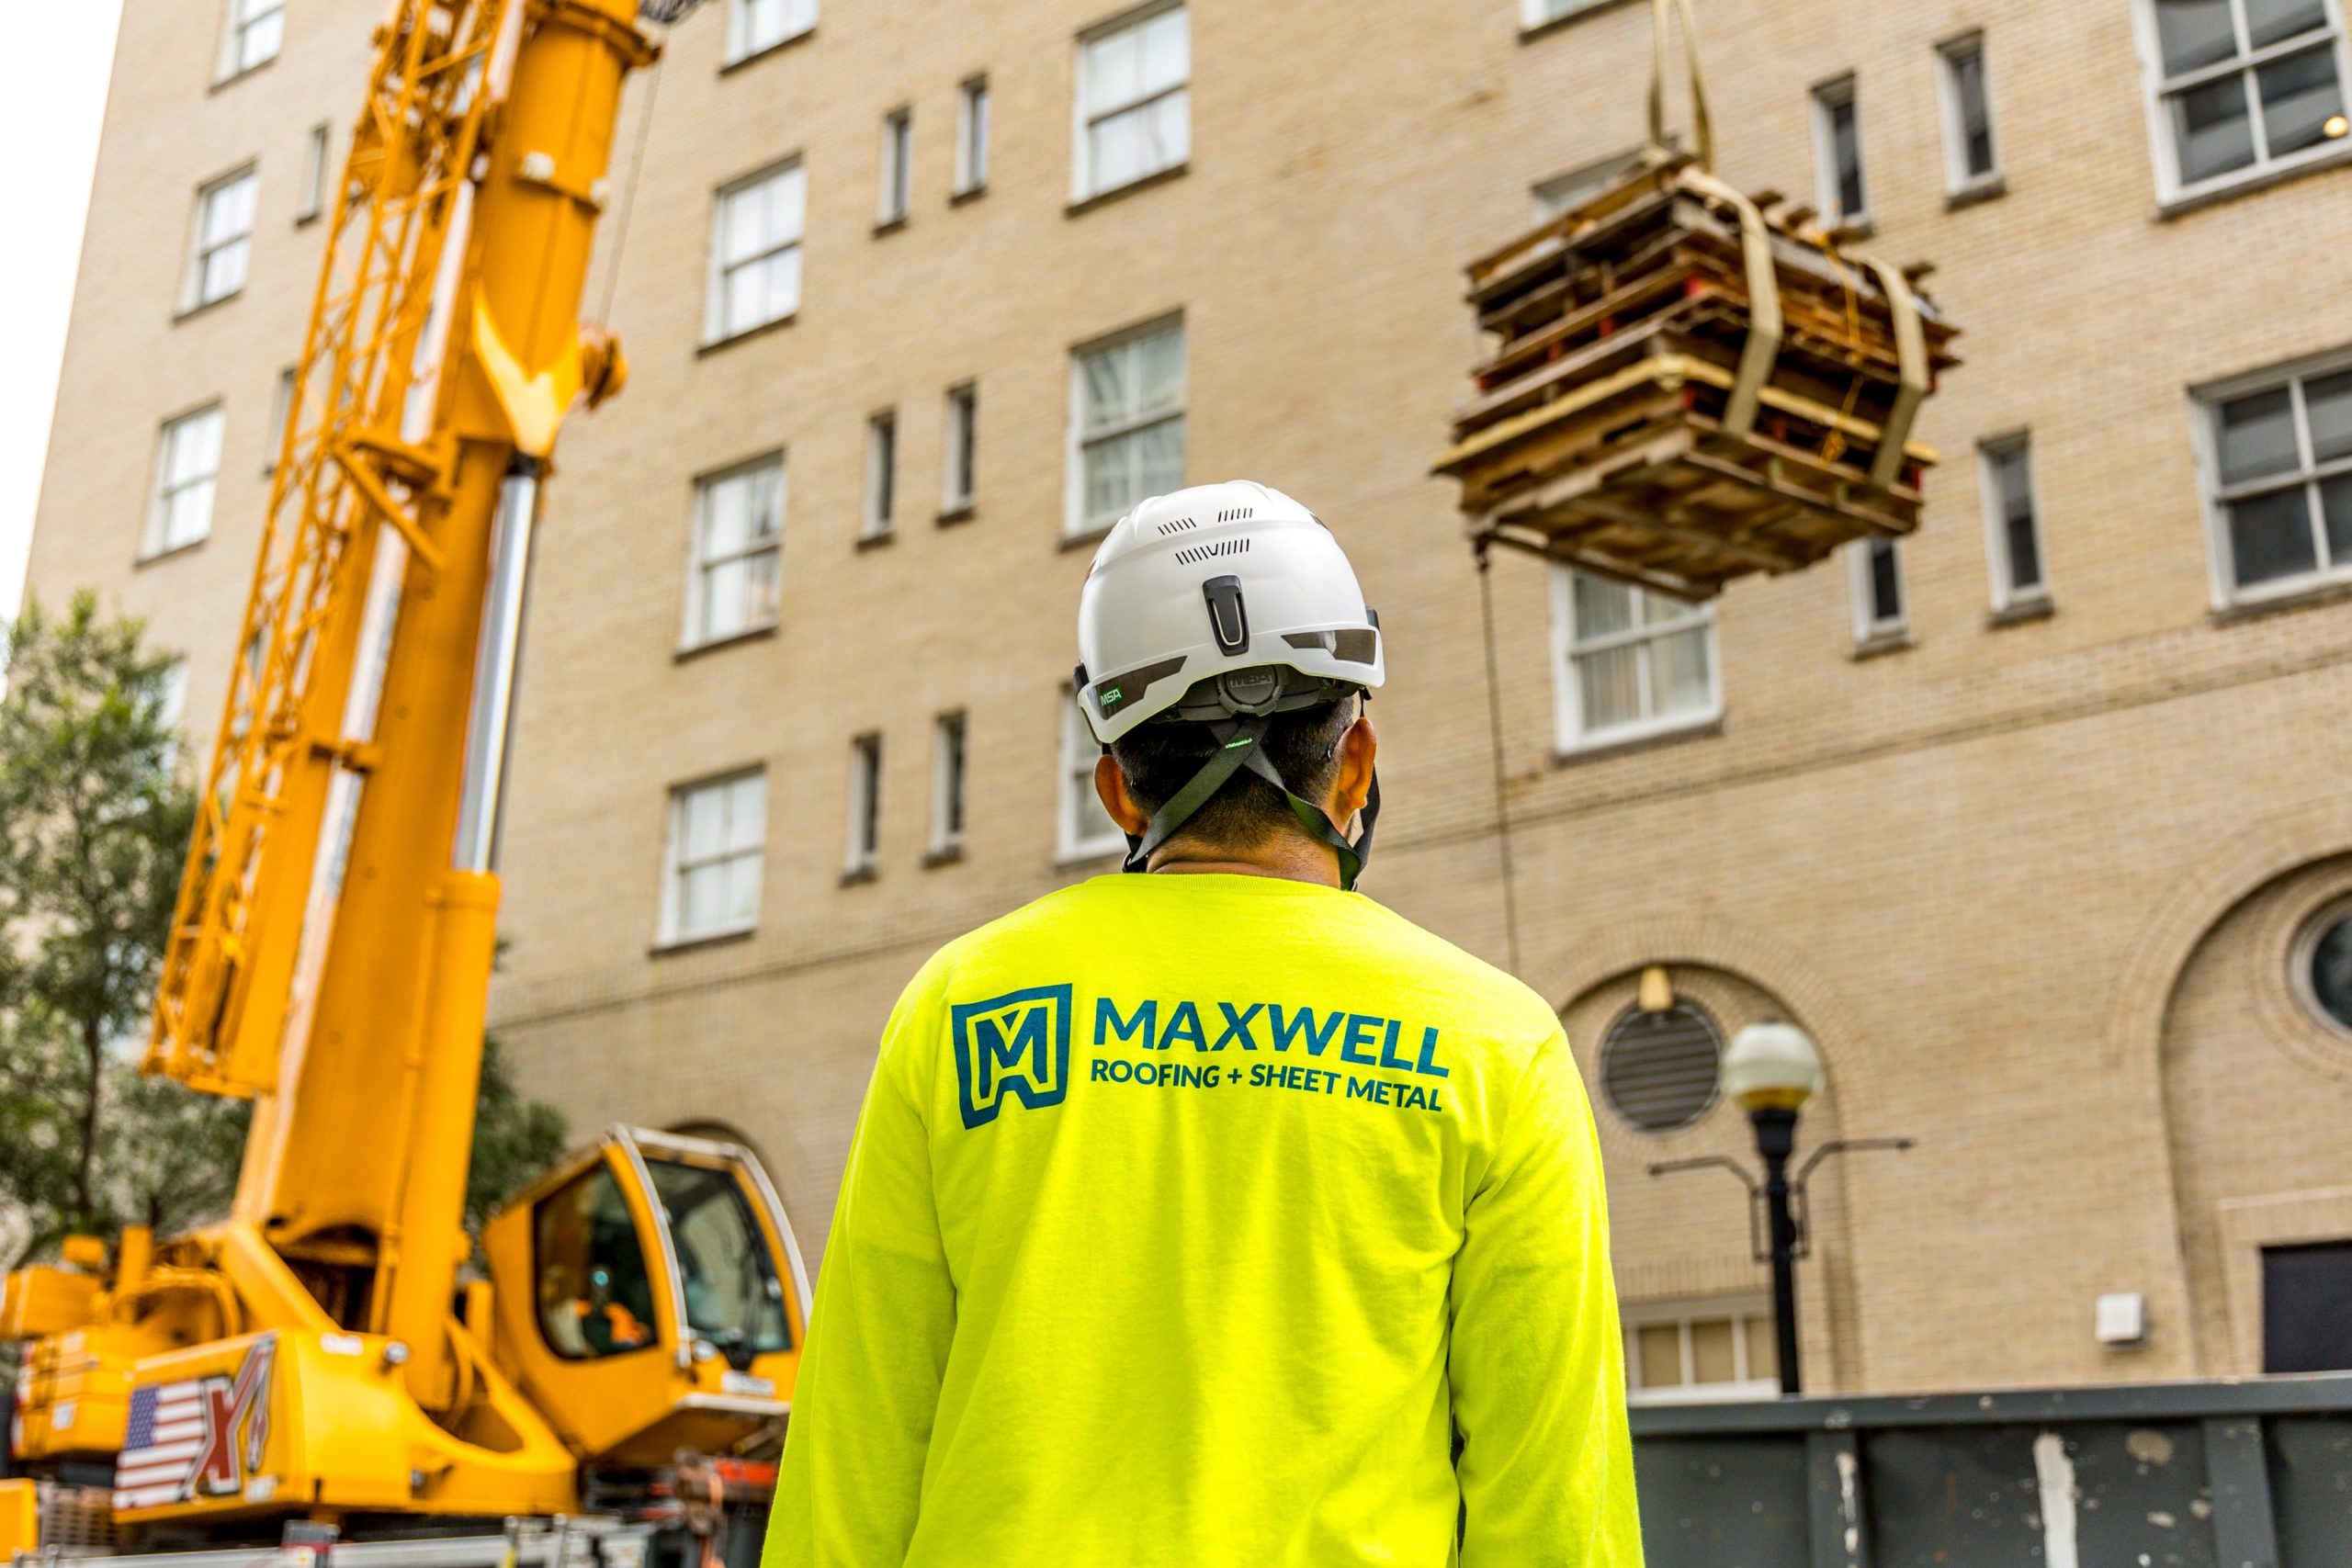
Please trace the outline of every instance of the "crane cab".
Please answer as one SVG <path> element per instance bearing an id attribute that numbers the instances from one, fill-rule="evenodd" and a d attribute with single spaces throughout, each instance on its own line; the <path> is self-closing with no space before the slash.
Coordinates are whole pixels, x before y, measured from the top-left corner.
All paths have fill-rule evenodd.
<path id="1" fill-rule="evenodd" d="M 739 1145 L 614 1126 L 594 1148 L 561 1165 L 487 1222 L 481 1235 L 496 1312 L 495 1356 L 575 1451 L 615 1468 L 666 1466 L 682 1451 L 719 1456 L 772 1452 L 786 1416 L 804 1337 L 808 1291 L 796 1240 L 773 1187 L 752 1154 Z"/>

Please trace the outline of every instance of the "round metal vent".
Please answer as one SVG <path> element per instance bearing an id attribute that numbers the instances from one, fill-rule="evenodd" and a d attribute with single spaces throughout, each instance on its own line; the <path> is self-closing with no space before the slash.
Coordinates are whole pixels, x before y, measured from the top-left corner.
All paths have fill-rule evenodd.
<path id="1" fill-rule="evenodd" d="M 2352 1035 L 2352 902 L 2341 902 L 2325 910 L 2307 927 L 2298 943 L 2294 962 L 2296 988 L 2319 1021 L 2339 1033 Z"/>
<path id="2" fill-rule="evenodd" d="M 1616 1112 L 1645 1132 L 1662 1133 L 1688 1126 L 1704 1115 L 1716 1100 L 1722 1041 L 1714 1021 L 1701 1008 L 1691 1002 L 1679 1001 L 1663 1012 L 1645 1012 L 1634 1006 L 1620 1015 L 1608 1030 L 1601 1047 L 1600 1071 L 1603 1093 Z"/>

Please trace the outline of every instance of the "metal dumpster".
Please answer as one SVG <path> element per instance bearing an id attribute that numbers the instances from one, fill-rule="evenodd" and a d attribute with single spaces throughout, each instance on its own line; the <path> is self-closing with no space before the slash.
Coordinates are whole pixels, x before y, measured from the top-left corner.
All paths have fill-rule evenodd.
<path id="1" fill-rule="evenodd" d="M 1633 1412 L 1644 1535 L 1650 1568 L 2352 1568 L 2352 1374 L 2332 1373 L 2228 1381 L 2113 1385 L 1922 1396 L 1812 1397 L 1761 1404 L 1649 1406 Z"/>

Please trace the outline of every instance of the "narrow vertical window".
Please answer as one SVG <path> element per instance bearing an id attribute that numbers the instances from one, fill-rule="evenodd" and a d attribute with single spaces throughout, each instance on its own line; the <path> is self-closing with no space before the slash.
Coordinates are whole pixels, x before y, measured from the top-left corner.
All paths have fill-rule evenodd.
<path id="1" fill-rule="evenodd" d="M 1956 197 L 1979 193 L 1998 183 L 1999 172 L 1993 130 L 1983 34 L 1975 33 L 1946 43 L 1938 50 L 1939 87 L 1944 125 L 1948 193 Z"/>
<path id="2" fill-rule="evenodd" d="M 989 176 L 990 98 L 988 77 L 977 76 L 965 81 L 959 88 L 956 149 L 953 195 L 959 197 L 976 194 L 985 186 Z"/>
<path id="3" fill-rule="evenodd" d="M 776 619 L 786 479 L 784 457 L 776 454 L 698 480 L 695 487 L 693 552 L 683 645 L 689 649 L 775 625 Z"/>
<path id="4" fill-rule="evenodd" d="M 1066 861 L 1117 852 L 1125 846 L 1125 837 L 1102 803 L 1094 783 L 1095 765 L 1103 750 L 1094 739 L 1074 694 L 1066 692 L 1061 702 L 1061 806 L 1057 846 L 1058 857 Z"/>
<path id="5" fill-rule="evenodd" d="M 725 59 L 730 64 L 750 58 L 809 32 L 817 23 L 818 0 L 731 0 Z"/>
<path id="6" fill-rule="evenodd" d="M 943 499 L 943 518 L 960 516 L 973 509 L 976 488 L 977 429 L 978 407 L 976 384 L 967 383 L 950 389 L 946 396 L 944 424 L 944 468 Z"/>
<path id="7" fill-rule="evenodd" d="M 867 422 L 865 503 L 861 536 L 869 539 L 888 536 L 893 527 L 895 513 L 895 489 L 897 457 L 897 424 L 895 409 L 874 413 Z"/>
<path id="8" fill-rule="evenodd" d="M 1850 74 L 1816 87 L 1813 94 L 1818 200 L 1825 216 L 1836 224 L 1857 225 L 1869 221 L 1860 140 L 1856 79 Z"/>
<path id="9" fill-rule="evenodd" d="M 2042 545 L 2032 477 L 2030 436 L 2019 433 L 1985 441 L 1979 448 L 1980 479 L 1984 509 L 1993 582 L 1993 607 L 1996 613 L 2046 602 L 2048 593 Z"/>
<path id="10" fill-rule="evenodd" d="M 705 329 L 706 342 L 718 342 L 795 314 L 800 300 L 801 243 L 805 217 L 805 177 L 797 161 L 722 187 L 717 197 Z"/>
<path id="11" fill-rule="evenodd" d="M 882 756 L 882 737 L 877 733 L 866 733 L 852 740 L 849 790 L 849 818 L 844 875 L 851 878 L 870 877 L 877 868 Z"/>
<path id="12" fill-rule="evenodd" d="M 221 407 L 216 404 L 172 421 L 163 426 L 142 557 L 158 556 L 193 544 L 209 536 L 221 454 L 224 417 Z"/>
<path id="13" fill-rule="evenodd" d="M 254 228 L 258 181 L 256 170 L 249 166 L 202 187 L 198 193 L 195 230 L 182 299 L 183 310 L 192 310 L 233 296 L 243 288 L 247 276 L 251 237 Z"/>
<path id="14" fill-rule="evenodd" d="M 965 713 L 958 711 L 937 716 L 933 726 L 933 785 L 929 857 L 934 863 L 956 857 L 962 852 L 965 831 L 965 810 L 967 722 Z"/>
<path id="15" fill-rule="evenodd" d="M 255 68 L 277 56 L 282 46 L 285 0 L 229 0 L 227 23 L 215 80 L 228 80 Z"/>
<path id="16" fill-rule="evenodd" d="M 911 153 L 911 110 L 902 107 L 886 117 L 883 125 L 877 227 L 888 228 L 906 221 L 910 209 Z"/>
<path id="17" fill-rule="evenodd" d="M 1081 38 L 1080 45 L 1078 128 L 1074 197 L 1081 200 L 1183 164 L 1190 152 L 1189 81 L 1190 73 L 1189 19 L 1181 4 L 1127 17 Z"/>
<path id="18" fill-rule="evenodd" d="M 324 208 L 328 183 L 331 176 L 330 166 L 332 128 L 327 122 L 313 127 L 306 138 L 304 159 L 295 221 L 298 226 L 308 222 L 318 217 Z"/>
<path id="19" fill-rule="evenodd" d="M 164 667 L 158 678 L 155 693 L 154 711 L 157 724 L 166 729 L 177 731 L 185 716 L 188 665 L 186 658 L 176 658 Z"/>
<path id="20" fill-rule="evenodd" d="M 1065 530 L 1074 535 L 1106 526 L 1144 498 L 1182 487 L 1185 457 L 1185 335 L 1182 320 L 1143 328 L 1077 351 L 1072 365 L 1071 459 Z"/>
<path id="21" fill-rule="evenodd" d="M 1858 647 L 1871 649 L 1901 642 L 1907 637 L 1907 615 L 1896 540 L 1873 536 L 1848 547 L 1852 580 L 1854 634 Z"/>
<path id="22" fill-rule="evenodd" d="M 671 795 L 662 941 L 674 942 L 749 931 L 758 924 L 763 873 L 767 788 L 763 771 L 756 769 L 675 788 Z"/>
<path id="23" fill-rule="evenodd" d="M 282 457 L 292 416 L 298 372 L 293 367 L 280 371 L 275 385 L 263 473 L 266 476 L 274 474 Z"/>

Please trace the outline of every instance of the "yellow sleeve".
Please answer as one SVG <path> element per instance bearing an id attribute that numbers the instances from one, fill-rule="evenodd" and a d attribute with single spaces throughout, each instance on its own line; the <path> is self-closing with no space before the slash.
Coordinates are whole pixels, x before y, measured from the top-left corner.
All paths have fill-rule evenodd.
<path id="1" fill-rule="evenodd" d="M 1495 1156 L 1465 1208 L 1465 1235 L 1453 1271 L 1449 1373 L 1461 1450 L 1455 1465 L 1464 1510 L 1461 1568 L 1640 1568 L 1642 1551 L 1623 1388 L 1623 1346 L 1610 1263 L 1606 1202 L 1593 1118 L 1565 1037 L 1555 1032 L 1538 1051 L 1512 1100 L 1501 1110 Z"/>
<path id="2" fill-rule="evenodd" d="M 872 1568 L 903 1562 L 916 1522 L 922 1473 L 956 1320 L 956 1294 L 945 1261 L 935 1208 L 925 1117 L 929 1067 L 937 1051 L 940 989 L 928 969 L 910 986 L 890 1018 L 849 1156 L 812 1308 L 761 1568 Z"/>

